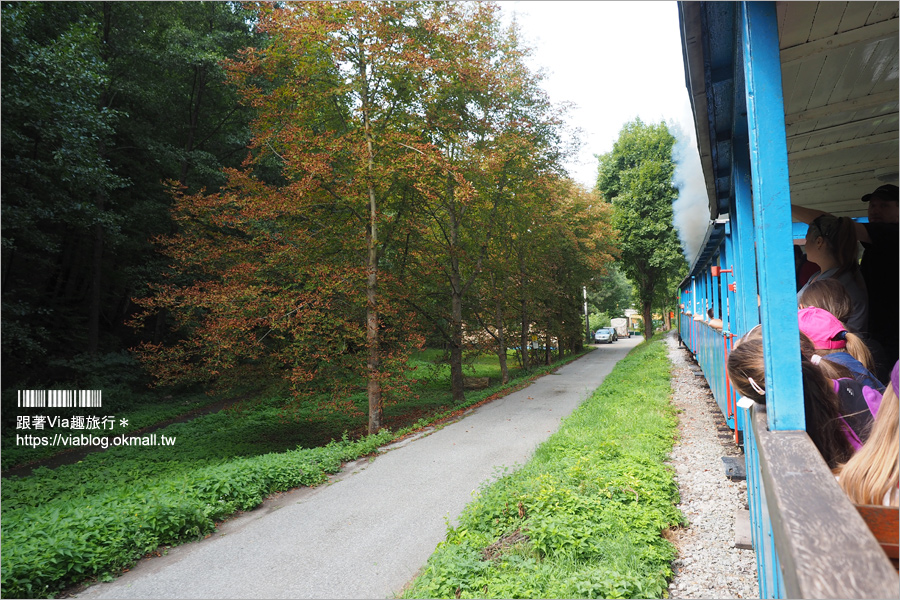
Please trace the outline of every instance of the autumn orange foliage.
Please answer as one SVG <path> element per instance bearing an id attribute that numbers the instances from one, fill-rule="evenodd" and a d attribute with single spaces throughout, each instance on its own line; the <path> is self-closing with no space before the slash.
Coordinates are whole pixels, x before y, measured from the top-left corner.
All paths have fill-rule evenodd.
<path id="1" fill-rule="evenodd" d="M 252 378 L 283 378 L 298 399 L 326 396 L 337 405 L 368 381 L 370 432 L 381 427 L 382 395 L 403 393 L 408 352 L 422 345 L 425 331 L 441 331 L 452 356 L 454 385 L 462 395 L 461 356 L 466 331 L 481 327 L 474 314 L 480 301 L 506 304 L 499 310 L 509 319 L 528 280 L 540 283 L 541 300 L 528 299 L 573 332 L 572 297 L 592 272 L 600 272 L 613 255 L 614 239 L 602 201 L 564 180 L 560 164 L 570 146 L 560 117 L 526 66 L 515 30 L 501 31 L 496 6 L 488 3 L 360 2 L 256 3 L 259 30 L 267 35 L 267 42 L 225 65 L 244 102 L 258 111 L 244 167 L 227 172 L 228 185 L 214 193 L 185 194 L 173 188 L 177 233 L 157 240 L 171 263 L 169 277 L 138 303 L 145 309 L 137 324 L 163 310 L 179 335 L 175 340 L 142 346 L 138 351 L 161 383 L 203 381 L 225 386 Z M 501 275 L 490 291 L 485 271 Z"/>

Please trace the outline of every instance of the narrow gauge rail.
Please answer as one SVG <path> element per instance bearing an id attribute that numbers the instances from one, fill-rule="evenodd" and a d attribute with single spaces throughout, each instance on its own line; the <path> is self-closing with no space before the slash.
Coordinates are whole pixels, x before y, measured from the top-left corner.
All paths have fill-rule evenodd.
<path id="1" fill-rule="evenodd" d="M 898 2 L 678 2 L 685 72 L 709 203 L 709 224 L 700 251 L 680 289 L 679 336 L 696 358 L 723 413 L 745 453 L 753 544 L 757 557 L 760 594 L 765 598 L 897 598 L 900 593 L 896 571 L 806 435 L 801 380 L 793 242 L 804 237 L 806 225 L 791 223 L 791 202 L 854 218 L 864 217 L 866 208 L 859 198 L 885 183 L 898 183 Z M 725 364 L 735 339 L 761 322 L 763 331 L 767 390 L 765 407 L 738 397 L 726 378 Z M 721 328 L 711 326 L 711 318 L 721 319 Z"/>

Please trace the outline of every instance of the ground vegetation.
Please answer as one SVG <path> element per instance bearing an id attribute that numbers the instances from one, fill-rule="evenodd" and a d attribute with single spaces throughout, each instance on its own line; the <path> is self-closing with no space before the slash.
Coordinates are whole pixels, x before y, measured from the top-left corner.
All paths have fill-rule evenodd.
<path id="1" fill-rule="evenodd" d="M 52 469 L 38 465 L 29 476 L 3 477 L 1 490 L 3 507 L 2 586 L 4 597 L 53 597 L 70 586 L 113 577 L 147 554 L 162 552 L 165 547 L 203 538 L 236 512 L 252 509 L 272 494 L 302 486 L 320 485 L 345 462 L 377 454 L 378 447 L 429 426 L 438 426 L 472 406 L 507 393 L 556 368 L 561 362 L 529 371 L 511 368 L 509 384 L 500 384 L 499 364 L 494 354 L 467 357 L 466 377 L 489 380 L 488 387 L 470 392 L 463 406 L 454 402 L 449 388 L 450 370 L 442 351 L 428 350 L 412 356 L 415 378 L 409 382 L 415 394 L 385 410 L 385 428 L 374 436 L 367 436 L 367 395 L 364 388 L 351 397 L 357 408 L 355 416 L 337 408 L 322 409 L 310 402 L 297 411 L 289 394 L 267 396 L 258 392 L 244 402 L 230 403 L 228 409 L 168 425 L 149 433 L 121 426 L 120 417 L 145 427 L 161 416 L 152 405 L 133 404 L 128 411 L 115 415 L 115 428 L 109 431 L 109 449 L 91 453 Z M 128 431 L 142 440 L 154 436 L 155 445 L 114 444 L 113 438 Z M 49 427 L 29 432 L 35 437 L 83 434 Z"/>
<path id="2" fill-rule="evenodd" d="M 561 423 L 560 429 L 537 449 L 533 458 L 519 470 L 502 474 L 481 488 L 456 522 L 448 526 L 447 536 L 402 597 L 411 598 L 664 598 L 676 549 L 665 537 L 667 530 L 684 524 L 684 518 L 676 508 L 678 492 L 672 469 L 665 464 L 676 438 L 677 416 L 671 404 L 670 366 L 663 339 L 642 343 L 617 365 L 598 390 Z"/>

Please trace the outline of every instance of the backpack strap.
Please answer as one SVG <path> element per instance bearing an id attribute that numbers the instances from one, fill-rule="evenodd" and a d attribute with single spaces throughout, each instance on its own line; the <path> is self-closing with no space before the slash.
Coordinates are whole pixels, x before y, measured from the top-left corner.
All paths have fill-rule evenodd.
<path id="1" fill-rule="evenodd" d="M 867 400 L 863 385 L 851 378 L 839 378 L 834 381 L 834 389 L 838 396 L 840 404 L 840 411 L 845 421 L 863 444 L 868 437 L 874 417 Z"/>

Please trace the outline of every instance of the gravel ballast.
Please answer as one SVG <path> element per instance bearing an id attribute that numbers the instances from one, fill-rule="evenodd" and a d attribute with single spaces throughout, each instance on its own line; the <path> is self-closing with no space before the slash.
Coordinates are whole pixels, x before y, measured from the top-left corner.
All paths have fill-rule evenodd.
<path id="1" fill-rule="evenodd" d="M 672 531 L 669 538 L 678 549 L 678 558 L 673 562 L 674 577 L 669 587 L 670 598 L 759 598 L 755 551 L 735 547 L 735 514 L 748 506 L 746 480 L 733 481 L 726 477 L 722 456 L 740 457 L 742 452 L 734 442 L 718 435 L 727 429 L 720 409 L 690 352 L 678 342 L 675 332 L 665 336 L 672 365 L 673 404 L 679 411 L 679 439 L 674 448 L 669 463 L 674 467 L 681 498 L 680 508 L 689 523 L 687 527 Z"/>

